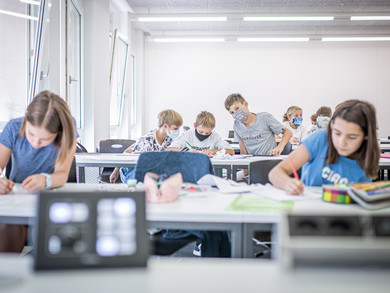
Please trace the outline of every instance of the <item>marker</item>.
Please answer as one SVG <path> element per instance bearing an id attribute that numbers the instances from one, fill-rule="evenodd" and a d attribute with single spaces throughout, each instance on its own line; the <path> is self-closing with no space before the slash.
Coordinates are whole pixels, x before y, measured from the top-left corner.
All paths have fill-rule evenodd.
<path id="1" fill-rule="evenodd" d="M 298 180 L 299 180 L 299 177 L 297 172 L 290 157 L 289 156 L 289 161 L 292 168 L 293 173 L 295 178 Z"/>
<path id="2" fill-rule="evenodd" d="M 193 145 L 189 144 L 186 140 L 186 142 L 192 150 L 193 149 L 195 148 L 191 146 Z"/>

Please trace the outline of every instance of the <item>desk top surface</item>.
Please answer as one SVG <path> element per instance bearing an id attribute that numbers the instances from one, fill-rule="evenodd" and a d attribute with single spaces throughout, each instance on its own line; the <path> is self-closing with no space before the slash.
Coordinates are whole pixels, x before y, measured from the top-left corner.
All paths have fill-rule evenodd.
<path id="1" fill-rule="evenodd" d="M 147 220 L 152 221 L 195 222 L 211 223 L 215 222 L 236 223 L 279 223 L 282 218 L 283 212 L 255 211 L 247 211 L 227 210 L 227 208 L 240 194 L 223 194 L 217 191 L 200 192 L 188 193 L 179 197 L 175 202 L 162 204 L 154 204 L 148 203 L 146 212 Z M 306 214 L 314 213 L 323 214 L 349 214 L 353 215 L 372 214 L 390 214 L 390 208 L 373 211 L 366 210 L 356 204 L 345 205 L 325 202 L 319 198 L 315 199 L 311 199 L 295 201 L 293 207 L 293 213 Z M 0 217 L 22 217 L 33 218 L 36 214 L 37 195 L 25 194 L 10 194 L 0 196 Z M 55 191 L 77 192 L 78 191 L 129 191 L 130 189 L 124 184 L 84 184 L 68 183 Z"/>
<path id="2" fill-rule="evenodd" d="M 292 270 L 285 270 L 275 262 L 256 259 L 185 259 L 153 258 L 149 259 L 147 268 L 137 269 L 132 268 L 124 269 L 80 270 L 56 271 L 33 273 L 32 268 L 32 260 L 29 256 L 18 258 L 0 254 L 0 281 L 0 290 L 9 293 L 34 292 L 54 292 L 58 293 L 81 292 L 167 292 L 171 293 L 182 292 L 192 293 L 207 292 L 254 292 L 258 291 L 271 292 L 352 292 L 356 293 L 379 292 L 389 292 L 390 280 L 389 275 L 390 269 L 366 268 L 300 268 Z"/>

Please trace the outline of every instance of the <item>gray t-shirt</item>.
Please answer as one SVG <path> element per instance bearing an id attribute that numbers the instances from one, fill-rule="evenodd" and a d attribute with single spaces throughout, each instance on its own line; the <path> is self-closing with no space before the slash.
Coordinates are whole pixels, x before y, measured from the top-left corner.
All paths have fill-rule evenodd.
<path id="1" fill-rule="evenodd" d="M 278 135 L 285 129 L 281 122 L 277 120 L 270 114 L 265 112 L 261 112 L 256 114 L 256 121 L 249 127 L 245 126 L 245 124 L 235 120 L 233 127 L 235 135 L 235 139 L 239 141 L 243 141 L 247 150 L 248 154 L 255 155 L 268 155 L 272 149 L 276 147 L 275 135 Z"/>

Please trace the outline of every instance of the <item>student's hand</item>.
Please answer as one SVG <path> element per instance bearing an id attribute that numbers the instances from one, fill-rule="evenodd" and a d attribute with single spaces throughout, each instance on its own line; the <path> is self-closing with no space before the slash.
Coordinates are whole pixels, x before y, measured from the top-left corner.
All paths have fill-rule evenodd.
<path id="1" fill-rule="evenodd" d="M 13 188 L 14 186 L 14 182 L 5 178 L 0 178 L 0 194 L 6 194 L 10 192 Z"/>
<path id="2" fill-rule="evenodd" d="M 46 183 L 46 176 L 41 174 L 35 174 L 26 178 L 22 183 L 22 187 L 28 191 L 30 193 L 32 193 L 45 189 Z"/>
<path id="3" fill-rule="evenodd" d="M 115 183 L 118 177 L 119 173 L 120 172 L 116 169 L 114 169 L 114 170 L 111 174 L 109 178 L 109 182 L 111 183 Z"/>
<path id="4" fill-rule="evenodd" d="M 200 152 L 195 149 L 189 149 L 188 152 L 191 152 L 198 153 Z"/>
<path id="5" fill-rule="evenodd" d="M 284 187 L 284 189 L 288 194 L 295 195 L 302 194 L 304 191 L 304 187 L 305 187 L 304 183 L 299 180 L 292 178 L 293 179 L 289 180 L 288 181 Z"/>
<path id="6" fill-rule="evenodd" d="M 279 156 L 282 152 L 284 148 L 285 147 L 282 147 L 278 145 L 279 146 L 277 146 L 273 149 L 270 151 L 270 155 L 273 156 Z"/>
<path id="7" fill-rule="evenodd" d="M 211 156 L 215 155 L 218 150 L 214 149 L 210 150 L 203 150 L 202 153 L 206 155 Z"/>
<path id="8" fill-rule="evenodd" d="M 298 138 L 294 137 L 293 136 L 290 140 L 291 143 L 299 143 L 300 141 Z"/>

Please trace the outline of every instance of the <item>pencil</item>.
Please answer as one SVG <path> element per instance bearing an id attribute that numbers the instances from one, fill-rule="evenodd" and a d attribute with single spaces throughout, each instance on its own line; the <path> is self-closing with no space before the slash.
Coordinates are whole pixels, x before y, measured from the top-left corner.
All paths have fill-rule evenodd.
<path id="1" fill-rule="evenodd" d="M 191 149 L 194 149 L 191 144 L 189 144 L 186 140 L 187 145 L 188 144 Z"/>
<path id="2" fill-rule="evenodd" d="M 298 181 L 299 179 L 299 177 L 297 172 L 291 159 L 290 157 L 289 159 L 290 165 L 291 165 L 294 176 Z"/>

